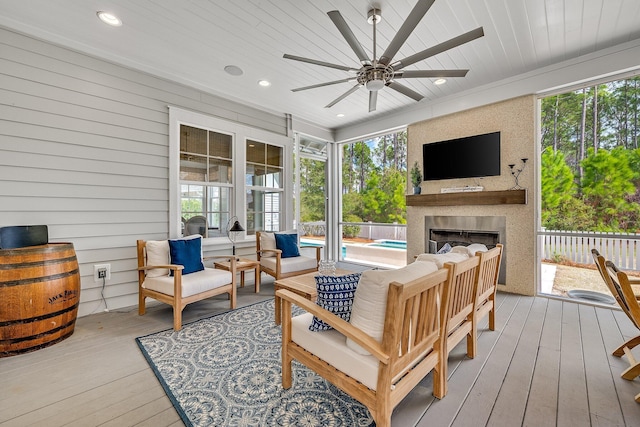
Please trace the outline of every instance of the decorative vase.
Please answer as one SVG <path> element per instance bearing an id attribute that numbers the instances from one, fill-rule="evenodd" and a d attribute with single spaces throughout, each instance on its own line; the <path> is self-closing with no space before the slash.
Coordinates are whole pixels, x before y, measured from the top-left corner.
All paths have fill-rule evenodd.
<path id="1" fill-rule="evenodd" d="M 413 188 L 414 194 L 421 194 L 421 188 L 420 186 L 416 186 Z"/>

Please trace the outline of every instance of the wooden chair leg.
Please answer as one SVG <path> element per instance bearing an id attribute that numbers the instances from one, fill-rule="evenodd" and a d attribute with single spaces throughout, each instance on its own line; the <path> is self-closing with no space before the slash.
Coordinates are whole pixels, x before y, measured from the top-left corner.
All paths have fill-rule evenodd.
<path id="1" fill-rule="evenodd" d="M 144 315 L 146 311 L 145 303 L 146 297 L 141 293 L 139 293 L 139 309 L 138 311 L 139 315 Z"/>
<path id="2" fill-rule="evenodd" d="M 477 329 L 478 318 L 477 317 L 477 313 L 472 313 L 472 328 L 471 332 L 467 336 L 467 353 L 468 357 L 474 359 L 477 353 L 477 338 L 478 334 Z"/>
<path id="3" fill-rule="evenodd" d="M 292 367 L 291 369 L 292 358 L 289 354 L 288 348 L 291 338 L 291 303 L 287 301 L 283 301 L 282 306 L 282 314 L 284 321 L 282 325 L 282 385 L 283 389 L 289 389 L 292 384 Z"/>
<path id="4" fill-rule="evenodd" d="M 640 376 L 640 362 L 636 361 L 634 357 L 629 348 L 624 348 L 624 352 L 629 362 L 630 367 L 624 371 L 621 375 L 621 377 L 627 380 L 634 380 L 635 378 Z"/>
<path id="5" fill-rule="evenodd" d="M 491 331 L 495 331 L 495 291 L 489 299 L 489 304 L 491 304 L 491 308 L 489 312 L 489 328 Z"/>
<path id="6" fill-rule="evenodd" d="M 184 307 L 174 306 L 174 315 L 174 319 L 173 326 L 175 331 L 177 331 L 181 330 L 182 324 L 182 308 Z"/>
<path id="7" fill-rule="evenodd" d="M 637 346 L 640 345 L 640 335 L 638 336 L 633 338 L 624 343 L 617 348 L 612 354 L 613 356 L 620 357 L 624 355 L 625 353 L 624 348 L 632 349 Z"/>
<path id="8" fill-rule="evenodd" d="M 442 368 L 442 364 L 440 361 L 435 367 L 433 371 L 433 394 L 435 398 L 441 399 L 445 396 L 447 391 L 446 388 L 446 379 L 443 383 L 442 378 L 440 373 Z"/>

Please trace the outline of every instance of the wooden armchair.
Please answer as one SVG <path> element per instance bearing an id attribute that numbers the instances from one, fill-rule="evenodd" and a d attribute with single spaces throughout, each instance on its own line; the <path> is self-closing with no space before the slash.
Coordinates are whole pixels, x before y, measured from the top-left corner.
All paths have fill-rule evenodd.
<path id="1" fill-rule="evenodd" d="M 640 303 L 634 294 L 628 277 L 626 273 L 620 270 L 610 261 L 606 261 L 605 264 L 606 273 L 615 292 L 614 296 L 635 327 L 640 331 Z M 616 357 L 626 356 L 630 366 L 621 375 L 622 378 L 631 381 L 640 376 L 640 361 L 637 361 L 631 351 L 635 347 L 640 345 L 640 335 L 625 342 L 612 353 Z M 636 402 L 640 403 L 640 393 L 634 397 Z M 604 258 L 600 256 L 598 263 Z"/>
<path id="2" fill-rule="evenodd" d="M 472 342 L 473 349 L 472 354 L 476 354 L 477 336 L 477 327 L 478 323 L 484 316 L 489 315 L 489 330 L 495 330 L 495 299 L 497 288 L 497 284 L 501 262 L 503 244 L 497 244 L 495 248 L 487 251 L 482 251 L 476 252 L 480 263 L 478 275 L 477 292 L 475 304 L 475 314 L 472 323 L 472 333 L 476 338 Z"/>
<path id="3" fill-rule="evenodd" d="M 368 408 L 378 427 L 389 427 L 393 409 L 430 371 L 441 371 L 443 360 L 441 354 L 440 299 L 447 280 L 447 269 L 435 270 L 435 266 L 430 272 L 405 284 L 393 282 L 388 285 L 382 340 L 378 341 L 360 329 L 321 307 L 289 291 L 281 290 L 277 292 L 283 303 L 282 342 L 282 388 L 289 388 L 292 384 L 291 361 L 296 359 L 362 403 Z M 308 327 L 314 315 L 332 326 L 334 330 L 319 332 L 311 332 Z M 442 382 L 446 377 L 435 373 L 433 395 L 439 398 L 444 397 L 446 388 Z M 291 304 L 305 309 L 308 313 L 291 319 Z M 348 338 L 371 355 L 363 355 L 348 348 Z"/>
<path id="4" fill-rule="evenodd" d="M 261 271 L 273 276 L 276 280 L 317 271 L 320 258 L 321 246 L 305 246 L 299 245 L 298 248 L 311 248 L 315 250 L 315 258 L 303 255 L 286 258 L 282 258 L 282 250 L 276 248 L 274 233 L 262 232 L 256 231 L 256 253 L 257 259 L 260 264 Z"/>
<path id="5" fill-rule="evenodd" d="M 470 359 L 475 357 L 477 345 L 477 337 L 473 329 L 475 314 L 475 307 L 480 259 L 477 255 L 466 260 L 454 263 L 448 262 L 444 265 L 448 272 L 447 284 L 443 297 L 441 314 L 442 342 L 442 353 L 444 361 L 438 373 L 441 377 L 439 381 L 445 389 L 444 393 L 446 394 L 447 365 L 446 361 L 450 352 L 465 337 L 467 341 L 467 355 Z"/>
<path id="6" fill-rule="evenodd" d="M 173 327 L 176 331 L 182 328 L 182 312 L 187 304 L 225 293 L 229 293 L 230 309 L 236 309 L 236 274 L 235 264 L 237 259 L 233 256 L 226 256 L 204 257 L 202 261 L 217 259 L 230 262 L 230 271 L 205 267 L 204 270 L 194 272 L 186 275 L 182 274 L 184 265 L 170 264 L 169 249 L 168 241 L 149 241 L 137 240 L 137 249 L 139 290 L 139 315 L 144 315 L 146 310 L 145 303 L 146 298 L 149 297 L 173 306 Z"/>

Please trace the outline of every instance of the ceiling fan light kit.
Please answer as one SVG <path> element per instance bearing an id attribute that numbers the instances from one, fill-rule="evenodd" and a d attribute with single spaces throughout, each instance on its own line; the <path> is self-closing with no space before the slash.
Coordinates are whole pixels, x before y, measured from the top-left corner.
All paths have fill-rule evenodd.
<path id="1" fill-rule="evenodd" d="M 392 63 L 394 57 L 430 8 L 436 0 L 419 0 L 416 4 L 382 55 L 377 59 L 376 47 L 377 25 L 381 20 L 381 10 L 376 8 L 369 10 L 367 20 L 373 27 L 373 57 L 370 59 L 338 10 L 327 12 L 329 17 L 357 56 L 361 65 L 359 69 L 303 57 L 285 54 L 283 58 L 355 73 L 354 77 L 292 89 L 295 92 L 355 81 L 356 84 L 325 107 L 329 108 L 347 97 L 361 87 L 365 87 L 369 92 L 369 112 L 376 111 L 377 95 L 385 86 L 417 101 L 424 99 L 421 94 L 396 81 L 411 78 L 434 78 L 442 80 L 446 77 L 464 77 L 469 70 L 414 70 L 400 71 L 405 67 L 476 39 L 483 36 L 484 32 L 482 27 L 473 30 L 412 55 Z"/>

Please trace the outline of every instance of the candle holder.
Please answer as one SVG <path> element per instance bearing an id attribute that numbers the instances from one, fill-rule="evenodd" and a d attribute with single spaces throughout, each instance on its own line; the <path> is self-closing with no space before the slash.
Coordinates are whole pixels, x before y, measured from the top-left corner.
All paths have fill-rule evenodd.
<path id="1" fill-rule="evenodd" d="M 515 185 L 508 190 L 518 190 L 525 189 L 524 187 L 520 186 L 518 181 L 520 175 L 525 168 L 526 167 L 526 163 L 528 160 L 528 158 L 523 158 L 521 159 L 522 163 L 522 165 L 518 170 L 515 166 L 515 164 L 510 164 L 508 165 L 510 169 L 511 174 L 514 178 L 515 182 Z"/>

